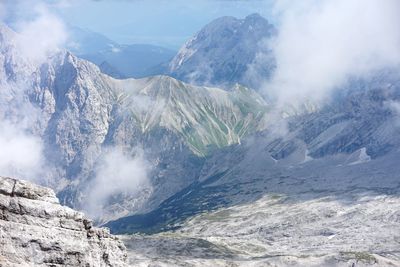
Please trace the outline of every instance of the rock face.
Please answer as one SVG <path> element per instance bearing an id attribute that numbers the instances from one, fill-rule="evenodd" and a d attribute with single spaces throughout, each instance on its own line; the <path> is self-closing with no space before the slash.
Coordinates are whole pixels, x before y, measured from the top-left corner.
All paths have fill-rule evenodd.
<path id="1" fill-rule="evenodd" d="M 105 228 L 96 228 L 92 226 L 92 222 L 81 213 L 67 207 L 61 206 L 53 190 L 24 181 L 8 178 L 0 177 L 0 266 L 125 266 L 126 256 L 125 246 Z"/>

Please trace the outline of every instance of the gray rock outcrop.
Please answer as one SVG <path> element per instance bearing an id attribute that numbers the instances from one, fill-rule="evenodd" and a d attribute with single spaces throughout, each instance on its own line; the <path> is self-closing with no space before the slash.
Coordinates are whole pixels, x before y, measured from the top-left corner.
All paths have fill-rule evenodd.
<path id="1" fill-rule="evenodd" d="M 83 213 L 74 210 L 60 205 L 58 200 L 53 190 L 24 181 L 10 178 L 0 177 L 0 266 L 125 266 L 126 258 L 126 252 L 123 243 L 109 233 L 108 229 L 93 227 L 91 221 L 85 217 Z"/>

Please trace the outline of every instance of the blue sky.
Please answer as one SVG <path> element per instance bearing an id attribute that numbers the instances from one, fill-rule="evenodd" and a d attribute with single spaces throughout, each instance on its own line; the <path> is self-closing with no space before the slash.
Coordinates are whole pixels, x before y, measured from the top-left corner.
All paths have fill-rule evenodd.
<path id="1" fill-rule="evenodd" d="M 140 43 L 147 43 L 159 45 L 177 49 L 191 36 L 205 25 L 214 19 L 223 16 L 233 16 L 241 18 L 249 14 L 256 12 L 268 18 L 269 16 L 270 4 L 270 0 L 165 0 L 104 0 L 100 1 L 88 0 L 82 0 L 78 1 L 63 1 L 69 4 L 59 9 L 60 16 L 67 22 L 73 25 L 99 32 L 118 42 L 123 44 Z"/>

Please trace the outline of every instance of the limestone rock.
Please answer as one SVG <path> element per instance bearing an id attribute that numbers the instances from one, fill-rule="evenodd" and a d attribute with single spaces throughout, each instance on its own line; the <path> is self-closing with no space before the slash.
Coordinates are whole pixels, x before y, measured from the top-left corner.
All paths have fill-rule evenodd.
<path id="1" fill-rule="evenodd" d="M 81 213 L 67 207 L 61 206 L 53 190 L 27 182 L 10 178 L 0 177 L 0 266 L 126 266 L 126 252 L 123 243 L 109 233 L 108 229 L 93 227 L 91 221 Z"/>

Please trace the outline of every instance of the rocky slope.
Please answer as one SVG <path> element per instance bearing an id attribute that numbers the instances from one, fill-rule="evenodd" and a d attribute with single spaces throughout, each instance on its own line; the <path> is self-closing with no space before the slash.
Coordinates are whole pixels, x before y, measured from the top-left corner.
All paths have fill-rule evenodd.
<path id="1" fill-rule="evenodd" d="M 92 222 L 81 213 L 60 205 L 55 193 L 50 189 L 42 187 L 20 180 L 10 178 L 0 177 L 0 266 L 126 266 L 126 251 L 124 245 L 115 237 L 109 234 L 107 229 L 96 228 L 92 226 Z"/>
<path id="2" fill-rule="evenodd" d="M 125 236 L 124 241 L 127 246 L 130 260 L 140 266 L 149 266 L 156 263 L 160 266 L 341 266 L 400 266 L 399 237 L 399 213 L 397 208 L 400 203 L 397 190 L 397 195 L 363 191 L 335 192 L 329 195 L 306 193 L 297 196 L 271 193 L 253 202 L 199 215 L 186 222 L 181 229 L 148 236 L 144 235 Z"/>
<path id="3" fill-rule="evenodd" d="M 252 14 L 243 19 L 237 19 L 233 17 L 223 17 L 215 20 L 207 25 L 185 44 L 171 62 L 169 66 L 169 72 L 172 76 L 187 82 L 200 85 L 215 85 L 229 88 L 232 84 L 239 83 L 256 89 L 260 84 L 261 80 L 265 80 L 271 73 L 274 66 L 274 61 L 271 57 L 271 53 L 265 48 L 264 41 L 272 37 L 276 31 L 273 25 L 258 14 Z"/>
<path id="4" fill-rule="evenodd" d="M 149 213 L 131 216 L 109 223 L 112 231 L 119 233 L 151 233 L 151 236 L 141 235 L 126 237 L 126 243 L 130 249 L 131 257 L 146 266 L 155 261 L 161 265 L 196 266 L 396 266 L 400 264 L 399 212 L 396 207 L 400 205 L 399 154 L 400 145 L 399 132 L 399 100 L 400 84 L 396 72 L 388 72 L 377 76 L 335 96 L 332 102 L 313 112 L 281 119 L 266 130 L 242 140 L 241 144 L 228 147 L 207 158 L 196 182 L 163 202 L 157 209 Z"/>
<path id="5" fill-rule="evenodd" d="M 311 113 L 280 119 L 265 130 L 243 140 L 240 145 L 234 145 L 221 150 L 207 158 L 196 182 L 162 203 L 157 209 L 150 213 L 126 218 L 116 221 L 114 230 L 129 231 L 156 231 L 161 228 L 166 229 L 168 224 L 173 228 L 174 223 L 199 213 L 217 208 L 241 204 L 253 201 L 272 191 L 279 193 L 296 194 L 300 190 L 313 192 L 313 188 L 320 190 L 328 185 L 332 187 L 332 191 L 342 187 L 349 188 L 356 186 L 370 190 L 381 190 L 380 185 L 365 180 L 364 176 L 370 177 L 373 172 L 367 168 L 374 166 L 379 172 L 374 180 L 383 183 L 384 179 L 396 183 L 396 178 L 391 174 L 397 171 L 396 161 L 398 157 L 397 152 L 400 148 L 398 109 L 396 104 L 400 99 L 400 80 L 388 74 L 360 84 L 361 88 L 348 91 L 322 108 Z M 291 187 L 291 183 L 303 175 L 305 180 Z M 318 179 L 332 180 L 331 184 L 326 184 Z M 361 163 L 365 170 L 357 171 Z M 308 177 L 313 177 L 316 181 L 306 179 Z M 387 167 L 379 167 L 378 162 Z M 324 169 L 325 175 L 319 170 Z"/>

